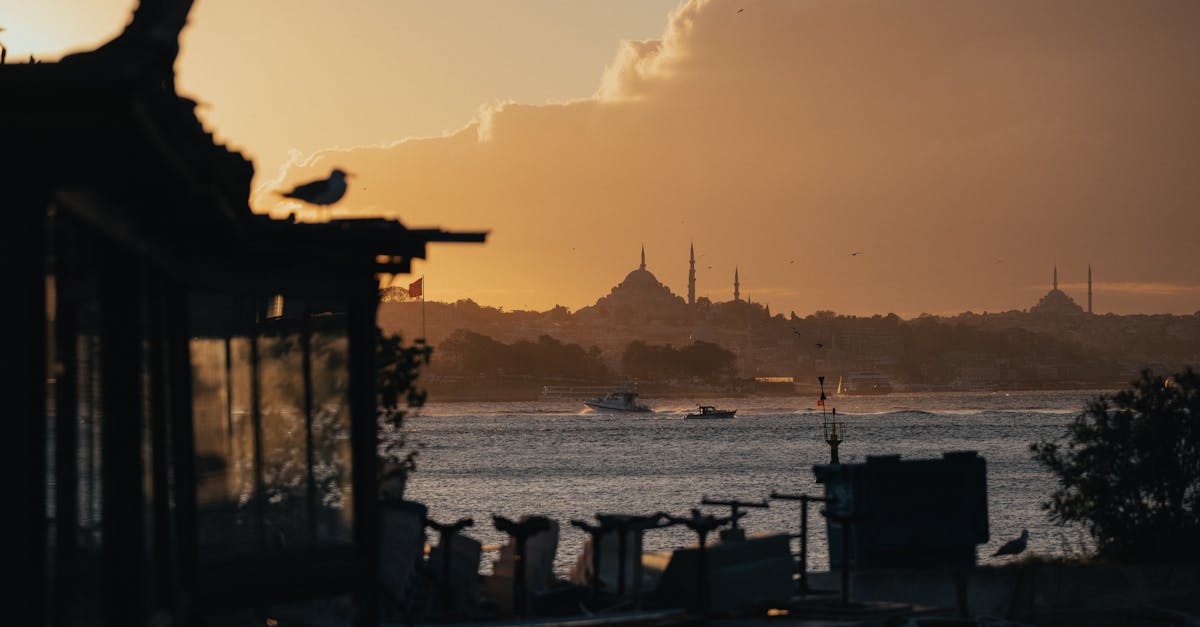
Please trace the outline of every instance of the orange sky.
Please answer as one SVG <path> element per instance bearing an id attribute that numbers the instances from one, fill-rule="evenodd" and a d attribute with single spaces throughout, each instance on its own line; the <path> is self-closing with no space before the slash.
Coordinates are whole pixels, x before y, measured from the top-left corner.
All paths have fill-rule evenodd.
<path id="1" fill-rule="evenodd" d="M 507 308 L 581 307 L 592 302 L 637 265 L 639 245 L 646 244 L 648 268 L 679 294 L 686 291 L 688 241 L 696 244 L 699 294 L 727 300 L 735 265 L 740 269 L 743 293 L 783 313 L 831 309 L 846 313 L 994 311 L 1029 307 L 1047 288 L 1055 262 L 1064 289 L 1083 303 L 1087 263 L 1096 270 L 1096 311 L 1193 313 L 1200 309 L 1200 176 L 1200 71 L 1200 3 L 1093 0 L 978 2 L 920 0 L 909 2 L 694 0 L 685 3 L 524 1 L 327 3 L 279 0 L 245 3 L 197 0 L 178 70 L 181 90 L 208 104 L 200 112 L 221 138 L 244 149 L 259 165 L 257 210 L 289 212 L 271 191 L 342 167 L 358 174 L 337 215 L 388 213 L 412 225 L 493 231 L 488 246 L 437 246 L 422 266 L 429 299 L 471 298 Z M 0 0 L 0 38 L 15 55 L 86 44 L 123 24 L 129 3 L 109 0 L 107 23 L 90 2 L 86 30 L 53 5 Z"/>

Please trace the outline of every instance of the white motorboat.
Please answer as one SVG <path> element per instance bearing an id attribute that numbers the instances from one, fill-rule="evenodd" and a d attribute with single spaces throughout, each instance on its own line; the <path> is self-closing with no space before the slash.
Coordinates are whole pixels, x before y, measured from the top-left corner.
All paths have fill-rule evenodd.
<path id="1" fill-rule="evenodd" d="M 625 412 L 652 412 L 651 408 L 637 400 L 638 394 L 631 389 L 627 387 L 622 390 L 611 392 L 599 398 L 585 400 L 584 404 L 590 408 L 602 411 Z"/>

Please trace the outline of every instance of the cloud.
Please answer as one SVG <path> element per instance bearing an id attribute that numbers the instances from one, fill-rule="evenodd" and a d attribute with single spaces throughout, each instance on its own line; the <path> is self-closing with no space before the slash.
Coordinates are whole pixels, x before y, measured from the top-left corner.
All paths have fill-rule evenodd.
<path id="1" fill-rule="evenodd" d="M 381 208 L 411 224 L 493 229 L 487 247 L 438 255 L 426 271 L 462 290 L 536 290 L 544 304 L 589 305 L 637 264 L 639 244 L 646 243 L 650 270 L 679 294 L 686 289 L 688 242 L 707 255 L 698 273 L 699 289 L 725 291 L 735 265 L 742 269 L 743 291 L 769 293 L 776 310 L 862 312 L 1024 308 L 1024 284 L 1047 273 L 1055 259 L 1103 262 L 1108 283 L 1186 283 L 1200 259 L 1192 234 L 1200 230 L 1194 199 L 1200 196 L 1200 128 L 1193 119 L 1200 106 L 1200 3 L 1067 0 L 1051 3 L 973 3 L 939 0 L 888 3 L 825 0 L 755 3 L 737 14 L 738 2 L 692 0 L 671 14 L 661 40 L 625 42 L 602 73 L 594 97 L 562 104 L 487 104 L 476 119 L 448 136 L 325 151 L 291 160 L 274 186 L 326 175 L 334 163 L 359 175 L 339 211 L 351 213 Z M 1164 306 L 1191 312 L 1198 304 L 1186 290 Z M 1140 292 L 1125 291 L 1113 310 L 1136 309 Z M 275 198 L 258 193 L 255 207 L 283 212 Z"/>
<path id="2" fill-rule="evenodd" d="M 1200 285 L 1190 285 L 1159 283 L 1139 283 L 1130 282 L 1126 283 L 1100 283 L 1096 289 L 1100 291 L 1122 292 L 1136 294 L 1145 294 L 1162 296 L 1191 295 L 1200 294 Z"/>
<path id="3" fill-rule="evenodd" d="M 596 95 L 597 99 L 610 102 L 617 101 L 637 100 L 640 94 L 646 91 L 647 83 L 652 82 L 655 78 L 659 54 L 664 47 L 660 40 L 623 41 L 615 60 L 606 70 L 601 86 Z"/>

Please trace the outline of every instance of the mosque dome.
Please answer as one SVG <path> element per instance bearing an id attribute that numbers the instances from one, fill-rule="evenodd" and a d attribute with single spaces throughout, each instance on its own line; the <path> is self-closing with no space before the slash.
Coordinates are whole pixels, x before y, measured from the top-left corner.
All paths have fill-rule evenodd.
<path id="1" fill-rule="evenodd" d="M 615 311 L 625 309 L 647 315 L 666 313 L 685 306 L 686 302 L 657 279 L 654 274 L 646 269 L 645 254 L 643 249 L 641 265 L 627 274 L 621 282 L 611 289 L 610 293 L 597 300 L 593 307 L 597 310 Z"/>
<path id="2" fill-rule="evenodd" d="M 1045 315 L 1058 316 L 1080 314 L 1084 312 L 1083 308 L 1064 292 L 1058 288 L 1058 279 L 1057 266 L 1054 270 L 1052 288 L 1030 309 L 1030 313 Z M 1090 288 L 1090 267 L 1089 269 L 1089 290 Z"/>
<path id="3" fill-rule="evenodd" d="M 1079 305 L 1069 296 L 1059 289 L 1056 288 L 1051 290 L 1042 297 L 1036 305 L 1031 308 L 1031 313 L 1050 314 L 1054 315 L 1083 313 L 1083 308 Z"/>
<path id="4" fill-rule="evenodd" d="M 633 287 L 638 286 L 653 287 L 662 285 L 652 273 L 642 268 L 638 268 L 628 273 L 624 279 L 618 286 L 618 288 L 622 286 Z"/>

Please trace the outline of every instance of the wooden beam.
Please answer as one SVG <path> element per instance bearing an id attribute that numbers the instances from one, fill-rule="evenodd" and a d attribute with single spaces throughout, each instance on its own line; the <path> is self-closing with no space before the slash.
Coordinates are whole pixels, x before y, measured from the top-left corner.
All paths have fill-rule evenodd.
<path id="1" fill-rule="evenodd" d="M 5 560 L 16 576 L 9 591 L 17 599 L 21 599 L 29 624 L 44 624 L 47 616 L 46 565 L 47 550 L 46 491 L 47 472 L 46 447 L 47 418 L 46 414 L 47 338 L 46 295 L 46 235 L 47 197 L 40 186 L 23 181 L 7 192 L 0 204 L 6 223 L 0 230 L 0 277 L 10 294 L 6 307 L 8 334 L 5 359 L 0 359 L 0 398 L 5 398 L 7 415 L 3 454 L 0 458 L 0 472 L 5 480 L 6 526 L 3 540 Z M 21 175 L 15 172 L 12 180 L 21 181 Z"/>
<path id="2" fill-rule="evenodd" d="M 354 497 L 354 536 L 356 552 L 368 567 L 357 590 L 357 608 L 356 625 L 373 626 L 379 624 L 379 549 L 381 541 L 377 451 L 378 423 L 376 408 L 376 310 L 378 298 L 373 277 L 369 282 L 357 283 L 358 291 L 348 304 L 349 368 L 350 379 L 349 383 Z"/>
<path id="3" fill-rule="evenodd" d="M 111 625 L 134 625 L 143 621 L 144 569 L 144 512 L 142 447 L 143 385 L 142 333 L 143 329 L 143 276 L 140 258 L 129 251 L 110 245 L 104 252 L 101 269 L 101 368 L 103 419 L 102 439 L 103 541 L 103 567 L 106 619 Z"/>

